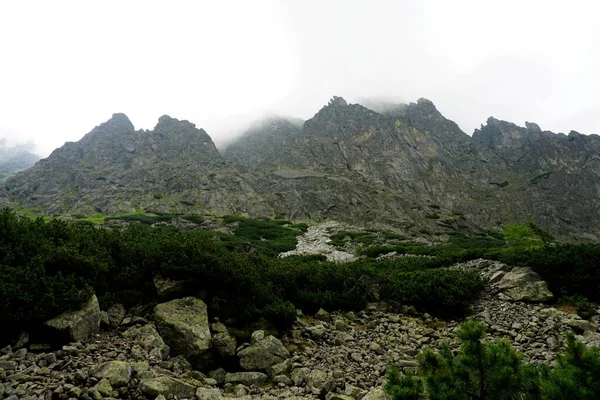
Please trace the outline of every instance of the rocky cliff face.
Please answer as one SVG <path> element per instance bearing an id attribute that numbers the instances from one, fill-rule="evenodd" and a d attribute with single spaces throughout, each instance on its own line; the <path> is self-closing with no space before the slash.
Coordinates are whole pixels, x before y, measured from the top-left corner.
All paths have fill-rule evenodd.
<path id="1" fill-rule="evenodd" d="M 252 202 L 261 203 L 251 185 L 229 162 L 222 158 L 207 133 L 190 123 L 162 116 L 153 131 L 136 131 L 125 114 L 115 114 L 111 119 L 95 128 L 78 142 L 66 144 L 30 169 L 7 181 L 4 188 L 9 197 L 25 207 L 38 207 L 51 214 L 103 212 L 109 214 L 132 212 L 136 209 L 143 209 L 192 211 L 206 207 L 219 212 L 245 212 Z M 270 212 L 256 207 L 256 212 Z"/>
<path id="2" fill-rule="evenodd" d="M 422 99 L 410 104 L 389 105 L 377 112 L 357 104 L 349 104 L 341 97 L 335 97 L 313 117 L 304 123 L 284 118 L 272 118 L 254 126 L 220 154 L 207 134 L 190 123 L 163 116 L 153 131 L 136 131 L 126 116 L 119 114 L 93 130 L 77 143 L 68 143 L 31 169 L 7 181 L 4 196 L 26 207 L 35 207 L 52 214 L 101 212 L 118 213 L 144 210 L 243 212 L 255 216 L 282 215 L 291 219 L 336 219 L 376 228 L 386 227 L 414 235 L 450 233 L 459 230 L 494 229 L 507 222 L 532 220 L 561 238 L 600 240 L 600 163 L 600 138 L 594 135 L 586 136 L 573 132 L 567 135 L 544 131 L 533 122 L 521 127 L 491 118 L 471 137 L 440 113 L 431 101 Z"/>

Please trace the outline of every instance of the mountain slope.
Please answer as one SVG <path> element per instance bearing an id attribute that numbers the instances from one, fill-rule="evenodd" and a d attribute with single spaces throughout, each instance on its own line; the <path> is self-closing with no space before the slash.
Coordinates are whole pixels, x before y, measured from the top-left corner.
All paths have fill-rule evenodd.
<path id="1" fill-rule="evenodd" d="M 568 136 L 540 130 L 536 124 L 528 123 L 525 128 L 492 118 L 471 137 L 440 113 L 431 101 L 421 98 L 415 103 L 385 106 L 380 113 L 335 96 L 330 102 L 304 123 L 285 118 L 271 118 L 252 127 L 220 154 L 207 133 L 190 123 L 163 116 L 152 131 L 136 131 L 125 115 L 117 114 L 75 143 L 68 143 L 28 170 L 8 180 L 3 191 L 5 198 L 49 214 L 87 214 L 95 212 L 114 214 L 143 210 L 194 212 L 246 213 L 252 216 L 282 216 L 298 220 L 331 218 L 369 227 L 390 228 L 411 235 L 446 234 L 458 231 L 478 231 L 497 228 L 508 222 L 532 221 L 563 239 L 600 240 L 600 140 L 596 135 L 584 136 L 572 131 Z"/>

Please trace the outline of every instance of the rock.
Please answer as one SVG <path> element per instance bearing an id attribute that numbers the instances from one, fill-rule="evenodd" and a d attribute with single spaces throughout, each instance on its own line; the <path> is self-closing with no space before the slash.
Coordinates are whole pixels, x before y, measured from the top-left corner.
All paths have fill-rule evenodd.
<path id="1" fill-rule="evenodd" d="M 223 399 L 223 395 L 219 389 L 197 388 L 195 395 L 197 400 L 219 400 Z"/>
<path id="2" fill-rule="evenodd" d="M 314 319 L 324 322 L 330 322 L 331 318 L 331 316 L 328 312 L 321 308 L 322 309 L 319 309 L 315 315 Z"/>
<path id="3" fill-rule="evenodd" d="M 96 391 L 105 397 L 111 397 L 113 390 L 113 389 L 108 379 L 102 379 L 101 381 L 96 384 L 92 389 Z"/>
<path id="4" fill-rule="evenodd" d="M 503 271 L 495 271 L 489 279 L 489 283 L 492 284 L 494 284 L 500 282 L 505 275 L 505 272 Z"/>
<path id="5" fill-rule="evenodd" d="M 46 322 L 45 325 L 60 332 L 68 335 L 71 341 L 76 342 L 81 342 L 86 340 L 92 335 L 99 332 L 100 325 L 101 313 L 97 297 L 93 294 L 89 301 L 79 310 L 66 312 Z"/>
<path id="6" fill-rule="evenodd" d="M 124 305 L 117 303 L 110 306 L 107 311 L 107 315 L 109 320 L 109 323 L 112 328 L 115 328 L 119 326 L 123 320 L 125 316 L 126 311 Z"/>
<path id="7" fill-rule="evenodd" d="M 351 330 L 350 326 L 343 320 L 343 319 L 340 318 L 336 319 L 334 325 L 336 330 L 343 332 L 347 332 Z"/>
<path id="8" fill-rule="evenodd" d="M 168 358 L 170 350 L 169 346 L 166 345 L 163 339 L 152 324 L 148 324 L 143 326 L 130 328 L 122 334 L 123 336 L 131 339 L 141 346 L 150 356 L 154 356 L 160 360 L 164 360 Z"/>
<path id="9" fill-rule="evenodd" d="M 310 371 L 308 367 L 301 367 L 303 368 L 299 368 L 292 370 L 291 374 L 291 378 L 295 386 L 299 386 L 304 382 L 305 382 L 306 378 Z"/>
<path id="10" fill-rule="evenodd" d="M 316 369 L 307 373 L 306 380 L 307 386 L 312 390 L 314 394 L 320 395 L 329 393 L 335 386 L 335 382 L 331 375 L 320 369 Z"/>
<path id="11" fill-rule="evenodd" d="M 212 338 L 212 342 L 213 346 L 217 351 L 223 358 L 229 358 L 234 356 L 237 345 L 236 339 L 227 332 L 223 333 L 219 333 L 215 334 Z"/>
<path id="12" fill-rule="evenodd" d="M 227 373 L 225 377 L 225 382 L 235 384 L 242 384 L 246 386 L 256 385 L 260 385 L 266 382 L 268 376 L 259 372 L 237 372 L 235 373 Z"/>
<path id="13" fill-rule="evenodd" d="M 240 365 L 243 369 L 250 370 L 265 370 L 274 365 L 282 362 L 290 356 L 289 352 L 283 345 L 281 341 L 273 336 L 268 336 L 262 340 L 246 348 L 238 353 L 240 360 Z"/>
<path id="14" fill-rule="evenodd" d="M 327 332 L 327 329 L 322 325 L 315 325 L 317 326 L 308 327 L 307 329 L 311 335 L 314 339 L 322 339 Z"/>
<path id="15" fill-rule="evenodd" d="M 264 339 L 265 337 L 265 332 L 262 330 L 256 330 L 258 331 L 254 331 L 251 335 L 251 345 L 255 344 Z"/>
<path id="16" fill-rule="evenodd" d="M 193 286 L 193 282 L 189 280 L 174 280 L 157 275 L 153 279 L 154 286 L 158 296 L 161 301 L 164 301 L 180 297 L 189 293 L 190 291 L 190 287 Z"/>
<path id="17" fill-rule="evenodd" d="M 222 386 L 225 382 L 225 378 L 227 373 L 223 368 L 219 368 L 209 373 L 209 377 L 215 380 L 219 386 Z"/>
<path id="18" fill-rule="evenodd" d="M 578 333 L 582 333 L 586 331 L 596 331 L 596 329 L 593 325 L 593 324 L 588 321 L 581 319 L 576 318 L 572 318 L 565 321 L 566 326 L 567 325 L 571 328 L 576 332 Z"/>
<path id="19" fill-rule="evenodd" d="M 384 392 L 383 388 L 375 388 L 371 390 L 363 397 L 363 400 L 391 400 L 391 397 Z"/>
<path id="20" fill-rule="evenodd" d="M 288 376 L 284 375 L 278 375 L 273 378 L 273 383 L 277 384 L 281 383 L 287 386 L 290 386 L 292 383 L 292 381 Z"/>
<path id="21" fill-rule="evenodd" d="M 506 273 L 502 279 L 497 285 L 504 295 L 514 301 L 544 302 L 553 299 L 553 294 L 548 290 L 546 282 L 542 280 L 540 276 L 530 268 L 526 267 L 515 267 L 510 272 Z"/>
<path id="22" fill-rule="evenodd" d="M 326 397 L 326 400 L 354 400 L 354 398 L 350 396 L 346 395 L 340 394 L 329 393 L 330 396 Z"/>
<path id="23" fill-rule="evenodd" d="M 207 366 L 210 360 L 212 344 L 211 335 L 209 327 L 206 304 L 201 300 L 191 297 L 186 297 L 157 305 L 154 310 L 154 319 L 156 323 L 158 332 L 165 341 L 175 353 L 185 356 L 193 364 L 195 368 L 201 369 Z"/>
<path id="24" fill-rule="evenodd" d="M 276 364 L 268 368 L 267 372 L 268 376 L 273 377 L 279 375 L 284 375 L 289 376 L 292 370 L 293 364 L 292 359 L 289 359 L 289 358 L 284 361 L 278 364 Z"/>
<path id="25" fill-rule="evenodd" d="M 152 397 L 163 395 L 168 398 L 174 396 L 180 399 L 188 399 L 194 397 L 196 391 L 195 387 L 179 379 L 165 376 L 161 376 L 156 378 L 146 379 L 141 380 L 140 385 L 140 390 L 145 394 Z"/>
<path id="26" fill-rule="evenodd" d="M 132 369 L 130 364 L 122 361 L 110 361 L 99 365 L 92 367 L 90 372 L 93 377 L 100 379 L 108 379 L 113 388 L 124 386 L 128 384 L 131 378 Z"/>

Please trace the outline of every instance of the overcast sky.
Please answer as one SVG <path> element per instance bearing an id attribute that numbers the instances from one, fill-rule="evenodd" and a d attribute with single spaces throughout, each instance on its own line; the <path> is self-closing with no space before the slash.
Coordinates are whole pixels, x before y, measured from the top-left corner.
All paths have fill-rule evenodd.
<path id="1" fill-rule="evenodd" d="M 490 116 L 523 124 L 525 120 L 536 122 L 544 129 L 566 132 L 572 129 L 585 133 L 600 133 L 600 0 L 500 0 L 425 0 L 355 1 L 351 0 L 245 1 L 21 1 L 0 2 L 0 136 L 15 142 L 35 141 L 39 155 L 45 156 L 66 141 L 75 141 L 116 112 L 125 112 L 138 129 L 152 129 L 161 115 L 190 120 L 222 144 L 236 128 L 266 113 L 279 113 L 309 119 L 335 94 L 351 102 L 363 97 L 409 102 L 425 96 L 434 102 L 445 116 L 455 121 L 469 134 Z"/>

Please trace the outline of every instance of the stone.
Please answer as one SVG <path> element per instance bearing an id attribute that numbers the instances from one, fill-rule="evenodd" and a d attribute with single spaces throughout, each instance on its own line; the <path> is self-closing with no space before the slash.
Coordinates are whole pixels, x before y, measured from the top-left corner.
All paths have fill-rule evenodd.
<path id="1" fill-rule="evenodd" d="M 330 322 L 331 320 L 331 316 L 328 312 L 321 308 L 321 309 L 318 310 L 314 317 L 317 320 L 324 322 Z"/>
<path id="2" fill-rule="evenodd" d="M 554 296 L 549 290 L 546 282 L 542 280 L 540 276 L 530 268 L 526 267 L 515 267 L 510 272 L 506 273 L 502 279 L 497 285 L 504 295 L 514 301 L 543 302 L 551 300 Z"/>
<path id="3" fill-rule="evenodd" d="M 310 369 L 306 367 L 300 367 L 302 368 L 297 368 L 292 370 L 291 374 L 291 378 L 295 386 L 299 386 L 304 382 L 305 382 L 306 378 L 310 371 Z"/>
<path id="4" fill-rule="evenodd" d="M 256 385 L 260 385 L 266 382 L 267 378 L 266 374 L 258 372 L 238 372 L 234 373 L 227 373 L 225 377 L 225 383 L 240 384 L 247 386 Z"/>
<path id="5" fill-rule="evenodd" d="M 255 330 L 251 335 L 251 342 L 250 340 L 251 345 L 255 344 L 264 339 L 265 337 L 265 332 L 262 330 Z"/>
<path id="6" fill-rule="evenodd" d="M 68 311 L 50 320 L 45 322 L 45 325 L 55 330 L 68 335 L 69 339 L 74 342 L 81 342 L 86 340 L 92 335 L 99 332 L 100 326 L 101 313 L 97 297 L 94 294 L 81 309 L 74 311 Z"/>
<path id="7" fill-rule="evenodd" d="M 190 293 L 190 287 L 193 287 L 193 281 L 187 280 L 175 280 L 158 275 L 153 278 L 154 286 L 157 294 L 160 300 L 163 301 L 170 300 Z"/>
<path id="8" fill-rule="evenodd" d="M 219 389 L 212 389 L 199 387 L 196 391 L 195 395 L 197 400 L 219 400 L 223 399 L 223 395 Z"/>
<path id="9" fill-rule="evenodd" d="M 213 379 L 217 382 L 217 384 L 221 386 L 225 383 L 225 378 L 227 373 L 223 368 L 219 368 L 215 370 L 210 372 L 209 373 L 209 377 Z"/>
<path id="10" fill-rule="evenodd" d="M 274 377 L 275 376 L 280 375 L 284 375 L 289 376 L 292 370 L 293 366 L 293 364 L 292 359 L 289 358 L 284 361 L 280 363 L 274 365 L 268 368 L 267 372 L 268 376 Z"/>
<path id="11" fill-rule="evenodd" d="M 284 375 L 278 375 L 273 378 L 273 383 L 277 384 L 281 383 L 287 386 L 290 386 L 292 383 L 292 381 L 288 376 Z"/>
<path id="12" fill-rule="evenodd" d="M 375 388 L 371 390 L 363 397 L 363 400 L 392 400 L 390 396 L 386 394 L 383 388 Z"/>
<path id="13" fill-rule="evenodd" d="M 168 398 L 172 396 L 182 399 L 188 399 L 194 397 L 196 390 L 194 386 L 176 378 L 165 376 L 160 376 L 160 377 L 148 379 L 144 379 L 140 381 L 140 390 L 145 394 L 152 397 L 163 395 Z"/>
<path id="14" fill-rule="evenodd" d="M 110 306 L 106 312 L 109 320 L 109 324 L 112 328 L 116 328 L 120 325 L 123 320 L 125 316 L 126 311 L 124 305 L 117 303 Z"/>
<path id="15" fill-rule="evenodd" d="M 113 389 L 108 379 L 102 379 L 101 381 L 96 384 L 92 389 L 96 391 L 105 397 L 111 397 L 113 390 Z"/>
<path id="16" fill-rule="evenodd" d="M 141 346 L 148 354 L 156 356 L 159 360 L 164 360 L 168 358 L 170 351 L 169 346 L 165 344 L 163 339 L 156 330 L 155 326 L 151 324 L 148 324 L 140 327 L 130 327 L 127 331 L 123 332 L 123 336 L 131 339 Z"/>
<path id="17" fill-rule="evenodd" d="M 246 348 L 238 353 L 240 360 L 240 366 L 246 370 L 265 370 L 274 365 L 282 362 L 290 356 L 289 351 L 285 348 L 280 340 L 271 335 L 258 342 Z"/>
<path id="18" fill-rule="evenodd" d="M 333 377 L 326 372 L 320 369 L 314 369 L 307 374 L 306 379 L 307 386 L 313 391 L 313 393 L 321 395 L 329 393 L 335 386 L 335 382 L 333 379 Z"/>
<path id="19" fill-rule="evenodd" d="M 236 339 L 227 332 L 214 334 L 212 338 L 212 342 L 213 346 L 220 356 L 224 358 L 229 358 L 234 356 L 236 351 L 237 343 Z"/>
<path id="20" fill-rule="evenodd" d="M 108 379 L 113 388 L 124 386 L 128 384 L 131 378 L 132 370 L 130 364 L 122 361 L 110 361 L 99 365 L 93 366 L 91 369 L 90 374 L 96 378 L 101 379 Z"/>
<path id="21" fill-rule="evenodd" d="M 350 326 L 343 320 L 343 319 L 340 318 L 336 319 L 334 325 L 336 330 L 343 332 L 347 332 L 351 330 Z"/>
<path id="22" fill-rule="evenodd" d="M 577 318 L 572 318 L 565 321 L 565 324 L 571 328 L 576 332 L 578 333 L 582 333 L 586 331 L 596 331 L 596 329 L 593 324 L 586 320 L 581 319 Z"/>
<path id="23" fill-rule="evenodd" d="M 187 358 L 195 368 L 201 369 L 205 367 L 209 364 L 211 355 L 212 341 L 208 320 L 207 307 L 203 301 L 192 297 L 187 297 L 156 305 L 154 312 L 154 318 L 159 334 L 174 352 Z"/>

